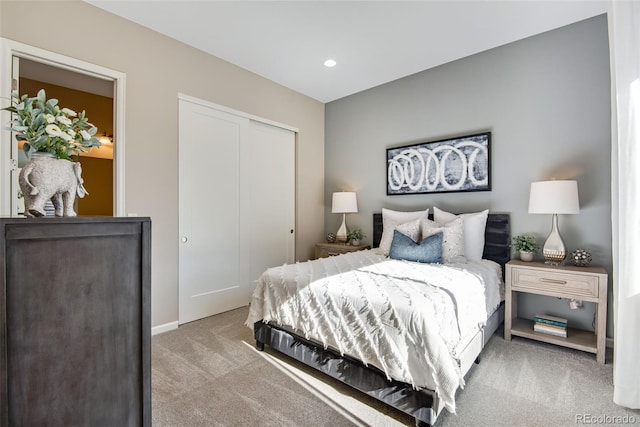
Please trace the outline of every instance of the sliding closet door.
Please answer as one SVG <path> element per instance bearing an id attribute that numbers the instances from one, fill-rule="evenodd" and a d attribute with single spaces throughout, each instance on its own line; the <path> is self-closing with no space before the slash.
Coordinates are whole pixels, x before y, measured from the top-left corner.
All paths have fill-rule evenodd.
<path id="1" fill-rule="evenodd" d="M 248 304 L 257 279 L 266 269 L 294 261 L 295 223 L 295 132 L 276 125 L 267 124 L 256 119 L 200 101 L 181 98 L 179 104 L 179 324 L 189 322 Z"/>
<path id="2" fill-rule="evenodd" d="M 247 119 L 183 100 L 179 100 L 179 320 L 181 324 L 246 305 L 246 291 L 241 288 L 239 276 L 240 222 L 239 166 L 240 162 L 240 142 L 247 130 L 249 123 Z"/>
<path id="3" fill-rule="evenodd" d="M 255 282 L 266 269 L 294 261 L 295 227 L 295 133 L 289 130 L 251 120 L 249 128 L 249 137 L 241 145 L 241 246 L 242 262 L 245 267 L 242 272 L 241 277 L 246 286 L 248 299 L 255 286 Z"/>

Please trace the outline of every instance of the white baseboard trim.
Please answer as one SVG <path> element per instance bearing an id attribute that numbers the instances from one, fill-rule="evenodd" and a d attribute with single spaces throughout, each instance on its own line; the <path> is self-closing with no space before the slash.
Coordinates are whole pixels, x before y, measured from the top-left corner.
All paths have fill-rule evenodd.
<path id="1" fill-rule="evenodd" d="M 613 348 L 614 346 L 614 339 L 612 338 L 607 337 L 606 340 L 606 347 L 609 348 Z"/>
<path id="2" fill-rule="evenodd" d="M 178 321 L 173 321 L 175 322 L 171 322 L 153 327 L 152 326 L 151 333 L 152 336 L 158 334 L 166 332 L 177 329 L 179 325 L 178 326 Z"/>

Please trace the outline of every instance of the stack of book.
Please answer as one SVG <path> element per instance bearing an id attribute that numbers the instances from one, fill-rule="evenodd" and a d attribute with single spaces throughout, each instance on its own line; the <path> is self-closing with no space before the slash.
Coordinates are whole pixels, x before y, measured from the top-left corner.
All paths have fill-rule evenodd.
<path id="1" fill-rule="evenodd" d="M 567 319 L 546 315 L 535 315 L 534 318 L 534 331 L 548 334 L 561 337 L 567 337 Z"/>

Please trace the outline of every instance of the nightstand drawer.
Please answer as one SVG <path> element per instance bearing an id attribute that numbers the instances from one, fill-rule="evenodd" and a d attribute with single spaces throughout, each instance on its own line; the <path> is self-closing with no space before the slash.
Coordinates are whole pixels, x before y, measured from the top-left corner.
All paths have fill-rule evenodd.
<path id="1" fill-rule="evenodd" d="M 336 256 L 341 254 L 358 251 L 371 248 L 369 245 L 364 244 L 357 246 L 350 245 L 346 244 L 330 243 L 318 243 L 315 247 L 315 259 L 324 258 L 332 256 Z"/>
<path id="2" fill-rule="evenodd" d="M 341 248 L 318 248 L 320 249 L 316 249 L 316 258 L 323 258 L 333 256 L 335 256 L 349 252 Z"/>
<path id="3" fill-rule="evenodd" d="M 549 271 L 520 268 L 516 268 L 512 270 L 512 289 L 516 291 L 525 291 L 535 293 L 548 294 L 556 296 L 563 294 L 573 298 L 582 296 L 598 298 L 598 276 L 584 275 L 573 273 L 565 273 L 557 271 Z"/>

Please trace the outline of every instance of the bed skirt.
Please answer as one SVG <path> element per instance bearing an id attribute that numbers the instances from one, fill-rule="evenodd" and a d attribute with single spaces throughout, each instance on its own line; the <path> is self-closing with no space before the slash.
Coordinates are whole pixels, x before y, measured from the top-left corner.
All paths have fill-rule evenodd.
<path id="1" fill-rule="evenodd" d="M 365 366 L 359 360 L 346 356 L 342 356 L 330 349 L 325 349 L 320 345 L 276 326 L 257 321 L 254 325 L 254 333 L 256 341 L 256 347 L 262 351 L 266 344 L 274 349 L 338 380 L 358 390 L 415 418 L 417 426 L 433 426 L 441 409 L 436 393 L 428 389 L 416 390 L 409 384 L 398 381 L 389 381 L 384 373 L 375 367 Z M 470 345 L 465 353 L 465 359 L 477 360 L 482 348 L 504 320 L 504 303 L 499 308 L 488 320 L 485 328 L 478 333 L 476 342 L 482 343 L 478 346 Z"/>

